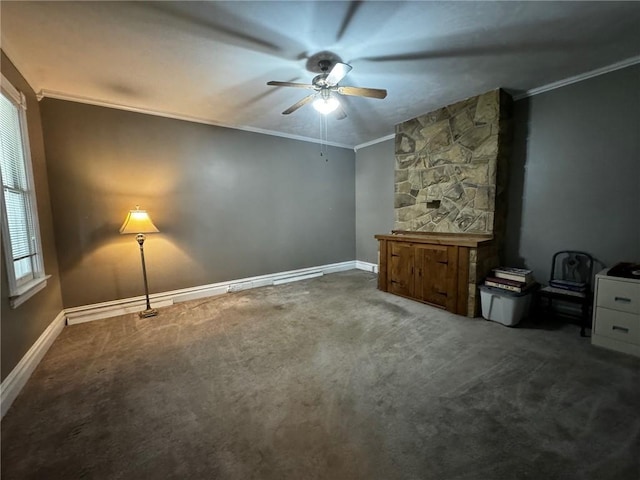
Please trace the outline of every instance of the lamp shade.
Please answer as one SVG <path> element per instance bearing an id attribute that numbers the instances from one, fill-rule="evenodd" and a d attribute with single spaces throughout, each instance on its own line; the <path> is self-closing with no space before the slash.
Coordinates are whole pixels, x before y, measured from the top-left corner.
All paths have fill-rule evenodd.
<path id="1" fill-rule="evenodd" d="M 134 234 L 155 233 L 159 231 L 150 218 L 146 211 L 137 208 L 134 210 L 130 210 L 120 230 L 120 234 Z"/>

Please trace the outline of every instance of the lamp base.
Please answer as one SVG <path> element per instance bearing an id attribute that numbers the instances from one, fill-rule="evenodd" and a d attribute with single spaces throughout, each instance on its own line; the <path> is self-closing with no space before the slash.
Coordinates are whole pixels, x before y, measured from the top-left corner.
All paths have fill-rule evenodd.
<path id="1" fill-rule="evenodd" d="M 157 316 L 158 312 L 156 309 L 146 309 L 146 310 L 139 312 L 139 317 L 142 318 L 146 318 L 150 317 Z"/>

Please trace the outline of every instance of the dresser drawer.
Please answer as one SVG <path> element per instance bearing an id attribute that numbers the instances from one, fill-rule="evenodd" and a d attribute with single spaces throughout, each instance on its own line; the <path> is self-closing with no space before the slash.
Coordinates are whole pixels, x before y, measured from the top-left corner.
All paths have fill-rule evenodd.
<path id="1" fill-rule="evenodd" d="M 640 316 L 638 315 L 612 310 L 606 308 L 598 307 L 596 311 L 595 324 L 595 334 L 605 336 L 617 340 L 640 345 Z"/>
<path id="2" fill-rule="evenodd" d="M 631 313 L 640 314 L 640 284 L 636 283 L 627 282 L 606 278 L 599 278 L 596 305 L 598 306 Z"/>

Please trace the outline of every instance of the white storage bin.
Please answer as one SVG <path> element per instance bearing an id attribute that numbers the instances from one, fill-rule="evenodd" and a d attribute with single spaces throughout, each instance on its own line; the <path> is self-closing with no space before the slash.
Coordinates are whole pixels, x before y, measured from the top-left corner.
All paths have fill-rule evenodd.
<path id="1" fill-rule="evenodd" d="M 500 323 L 507 326 L 513 326 L 518 324 L 528 314 L 531 301 L 531 291 L 520 293 L 516 293 L 493 287 L 485 286 L 480 286 L 482 314 L 483 318 Z"/>

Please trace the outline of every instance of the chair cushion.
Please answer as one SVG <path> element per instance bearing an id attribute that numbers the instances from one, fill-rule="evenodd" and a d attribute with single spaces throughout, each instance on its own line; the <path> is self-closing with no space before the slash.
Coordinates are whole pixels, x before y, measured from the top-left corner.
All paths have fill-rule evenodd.
<path id="1" fill-rule="evenodd" d="M 578 292 L 564 289 L 551 286 L 546 286 L 541 288 L 539 292 L 543 294 L 545 293 L 557 295 L 569 296 L 579 298 L 586 298 L 586 292 Z"/>

